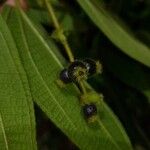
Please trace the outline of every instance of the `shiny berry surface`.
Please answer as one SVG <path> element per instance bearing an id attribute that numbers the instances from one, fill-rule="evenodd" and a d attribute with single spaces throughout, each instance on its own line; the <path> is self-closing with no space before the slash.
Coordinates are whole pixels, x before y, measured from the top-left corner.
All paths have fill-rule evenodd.
<path id="1" fill-rule="evenodd" d="M 96 62 L 94 60 L 90 59 L 86 59 L 82 61 L 85 63 L 85 64 L 87 68 L 89 75 L 92 75 L 96 73 Z"/>
<path id="2" fill-rule="evenodd" d="M 87 104 L 83 106 L 83 112 L 86 118 L 89 118 L 97 114 L 97 108 L 95 104 Z"/>
<path id="3" fill-rule="evenodd" d="M 68 75 L 68 70 L 67 69 L 63 69 L 60 73 L 60 80 L 61 80 L 65 83 L 70 83 L 71 81 L 71 80 Z"/>
<path id="4" fill-rule="evenodd" d="M 69 78 L 73 80 L 74 81 L 79 81 L 86 78 L 87 74 L 87 69 L 85 64 L 81 61 L 76 60 L 75 62 L 74 60 L 73 64 L 72 62 L 68 68 L 68 74 Z"/>

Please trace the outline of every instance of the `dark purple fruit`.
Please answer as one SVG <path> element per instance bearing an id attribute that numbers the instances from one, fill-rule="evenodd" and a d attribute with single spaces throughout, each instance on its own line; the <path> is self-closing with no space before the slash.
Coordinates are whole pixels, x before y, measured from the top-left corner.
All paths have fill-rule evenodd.
<path id="1" fill-rule="evenodd" d="M 73 81 L 69 78 L 68 74 L 68 70 L 67 69 L 63 69 L 60 73 L 60 80 L 67 84 L 68 83 L 72 82 Z"/>
<path id="2" fill-rule="evenodd" d="M 83 111 L 84 115 L 86 118 L 90 118 L 95 115 L 97 114 L 97 108 L 95 104 L 87 104 L 83 106 Z"/>
<path id="3" fill-rule="evenodd" d="M 75 60 L 77 61 L 72 62 L 68 68 L 68 76 L 72 81 L 77 82 L 78 82 L 87 78 L 88 73 L 87 72 L 87 68 L 85 64 L 86 63 L 84 63 L 81 61 Z"/>
<path id="4" fill-rule="evenodd" d="M 85 64 L 87 68 L 89 75 L 93 75 L 93 74 L 97 73 L 97 68 L 96 61 L 95 61 L 91 59 L 87 59 L 89 58 L 83 60 L 83 61 Z"/>

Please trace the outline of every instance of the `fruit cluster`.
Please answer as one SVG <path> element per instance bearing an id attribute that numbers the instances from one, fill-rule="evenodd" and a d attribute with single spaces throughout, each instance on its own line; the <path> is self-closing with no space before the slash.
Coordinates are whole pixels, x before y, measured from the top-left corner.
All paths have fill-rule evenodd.
<path id="1" fill-rule="evenodd" d="M 95 61 L 91 59 L 86 59 L 82 60 L 76 60 L 69 65 L 68 68 L 63 69 L 60 73 L 60 80 L 65 84 L 72 83 L 72 82 L 78 85 L 79 84 L 83 81 L 84 81 L 90 77 L 98 73 L 101 73 L 102 71 L 102 67 L 99 61 Z M 81 98 L 80 98 L 83 110 L 84 115 L 89 122 L 93 122 L 95 120 L 97 113 L 97 109 L 96 104 L 98 100 L 99 102 L 99 95 L 95 92 L 90 92 L 86 93 L 82 93 Z"/>
<path id="2" fill-rule="evenodd" d="M 95 74 L 100 73 L 102 72 L 102 68 L 100 63 L 97 61 L 95 61 L 91 59 L 84 59 L 83 61 L 77 60 L 76 60 L 70 64 L 68 68 L 67 69 L 63 69 L 60 74 L 60 78 L 63 82 L 67 84 L 67 83 L 76 82 L 74 83 L 79 82 L 81 82 L 79 81 L 85 80 L 89 77 Z"/>

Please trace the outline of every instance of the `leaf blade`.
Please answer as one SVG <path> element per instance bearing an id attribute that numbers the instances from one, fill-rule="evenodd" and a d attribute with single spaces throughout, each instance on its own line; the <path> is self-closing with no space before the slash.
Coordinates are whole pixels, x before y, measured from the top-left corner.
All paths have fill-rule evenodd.
<path id="1" fill-rule="evenodd" d="M 7 26 L 1 16 L 0 17 L 0 41 L 1 45 L 0 50 L 0 68 L 1 66 L 0 75 L 0 106 L 1 118 L 3 118 L 3 123 L 1 123 L 2 127 L 6 127 L 3 131 L 4 138 L 5 140 L 1 140 L 2 136 L 0 134 L 0 144 L 2 149 L 12 149 L 12 150 L 25 148 L 26 149 L 36 149 L 35 132 L 34 115 L 33 108 L 33 104 L 31 99 L 26 77 L 23 69 L 21 65 L 17 51 Z M 6 137 L 7 137 L 7 141 L 5 138 Z"/>
<path id="2" fill-rule="evenodd" d="M 129 56 L 147 66 L 150 67 L 150 49 L 145 45 L 139 41 L 129 34 L 119 25 L 115 19 L 113 19 L 111 15 L 105 10 L 103 8 L 101 3 L 96 3 L 96 1 L 94 1 L 88 0 L 90 1 L 82 0 L 77 0 L 80 5 L 88 15 L 91 19 L 98 27 L 109 39 L 112 43 L 116 45 L 120 50 Z"/>

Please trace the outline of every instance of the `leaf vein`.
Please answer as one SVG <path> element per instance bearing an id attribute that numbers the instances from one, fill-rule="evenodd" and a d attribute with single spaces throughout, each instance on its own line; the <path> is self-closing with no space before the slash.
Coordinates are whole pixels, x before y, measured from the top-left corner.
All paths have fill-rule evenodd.
<path id="1" fill-rule="evenodd" d="M 5 143 L 6 149 L 7 150 L 9 150 L 8 142 L 5 130 L 3 120 L 0 112 L 0 124 L 2 131 Z"/>

